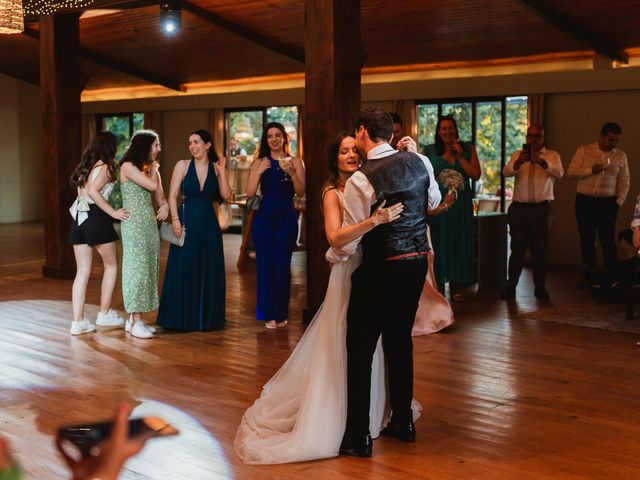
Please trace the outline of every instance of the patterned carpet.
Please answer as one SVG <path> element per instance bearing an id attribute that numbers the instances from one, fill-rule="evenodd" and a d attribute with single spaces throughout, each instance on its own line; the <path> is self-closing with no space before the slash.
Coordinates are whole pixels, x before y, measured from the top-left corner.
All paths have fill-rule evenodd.
<path id="1" fill-rule="evenodd" d="M 591 302 L 587 303 L 586 302 L 564 304 L 531 312 L 523 313 L 517 316 L 522 318 L 546 321 L 615 331 L 619 331 L 640 334 L 640 318 L 631 320 L 627 320 L 625 316 L 625 306 L 621 304 L 610 304 Z"/>

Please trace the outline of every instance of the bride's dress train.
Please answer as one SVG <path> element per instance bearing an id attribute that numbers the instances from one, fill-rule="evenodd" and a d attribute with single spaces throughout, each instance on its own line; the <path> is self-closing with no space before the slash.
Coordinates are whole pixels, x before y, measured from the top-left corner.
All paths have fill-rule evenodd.
<path id="1" fill-rule="evenodd" d="M 434 333 L 454 324 L 454 315 L 451 306 L 447 300 L 437 289 L 437 284 L 434 272 L 434 254 L 432 249 L 428 255 L 428 272 L 420 299 L 412 332 L 413 336 Z"/>
<path id="2" fill-rule="evenodd" d="M 289 358 L 264 387 L 261 395 L 243 416 L 234 441 L 235 452 L 246 464 L 266 464 L 296 462 L 337 456 L 345 428 L 347 399 L 346 386 L 346 317 L 350 293 L 351 275 L 360 262 L 360 250 L 347 261 L 336 264 L 332 268 L 324 302 Z M 389 413 L 386 399 L 385 370 L 380 339 L 372 365 L 370 428 L 371 436 L 376 438 L 387 422 Z M 421 407 L 415 400 L 412 405 L 415 420 L 420 415 Z"/>

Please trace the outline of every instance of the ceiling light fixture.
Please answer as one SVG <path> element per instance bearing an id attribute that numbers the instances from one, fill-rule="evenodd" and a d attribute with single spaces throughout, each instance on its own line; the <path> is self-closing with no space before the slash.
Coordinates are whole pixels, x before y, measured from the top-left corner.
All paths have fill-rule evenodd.
<path id="1" fill-rule="evenodd" d="M 167 35 L 173 35 L 179 31 L 181 26 L 181 4 L 180 0 L 165 0 L 160 5 L 160 22 L 161 28 Z"/>

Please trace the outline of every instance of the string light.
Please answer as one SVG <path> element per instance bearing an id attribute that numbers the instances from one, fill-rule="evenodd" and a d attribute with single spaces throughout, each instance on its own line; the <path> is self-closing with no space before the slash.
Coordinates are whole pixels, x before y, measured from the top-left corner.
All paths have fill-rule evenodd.
<path id="1" fill-rule="evenodd" d="M 64 9 L 75 9 L 75 10 L 84 8 L 92 4 L 94 0 L 24 0 L 24 11 L 25 15 L 49 15 Z"/>
<path id="2" fill-rule="evenodd" d="M 23 32 L 24 28 L 22 0 L 0 0 L 0 33 L 5 34 L 14 34 Z"/>

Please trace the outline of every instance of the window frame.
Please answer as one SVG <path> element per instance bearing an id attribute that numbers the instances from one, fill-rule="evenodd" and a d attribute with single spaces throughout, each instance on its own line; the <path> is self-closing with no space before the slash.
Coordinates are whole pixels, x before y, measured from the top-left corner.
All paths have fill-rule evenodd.
<path id="1" fill-rule="evenodd" d="M 511 94 L 513 95 L 469 97 L 452 97 L 432 99 L 415 99 L 416 119 L 418 118 L 417 111 L 419 106 L 424 105 L 437 105 L 437 118 L 442 117 L 442 108 L 443 104 L 458 103 L 471 103 L 471 142 L 476 145 L 477 109 L 477 103 L 501 102 L 501 145 L 500 168 L 500 212 L 505 214 L 506 198 L 506 181 L 502 172 L 507 162 L 506 153 L 507 141 L 506 134 L 507 98 L 518 97 L 529 97 L 525 94 Z M 474 190 L 475 192 L 475 182 L 473 182 Z"/>
<path id="2" fill-rule="evenodd" d="M 141 113 L 144 112 L 118 112 L 114 113 L 106 113 L 96 114 L 96 131 L 100 131 L 104 129 L 103 124 L 105 118 L 112 117 L 128 117 L 129 123 L 129 129 L 130 139 L 134 132 L 134 114 Z"/>
<path id="3" fill-rule="evenodd" d="M 228 113 L 235 113 L 249 111 L 262 111 L 262 120 L 263 128 L 267 125 L 268 121 L 267 120 L 268 117 L 267 110 L 273 107 L 296 107 L 297 111 L 297 119 L 296 130 L 299 134 L 300 130 L 301 119 L 300 110 L 300 105 L 296 104 L 287 104 L 285 105 L 252 106 L 242 107 L 231 107 L 223 109 L 224 121 L 224 133 L 223 131 L 224 139 L 223 146 L 225 154 L 226 155 L 228 151 L 229 131 Z"/>

